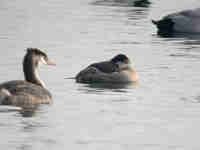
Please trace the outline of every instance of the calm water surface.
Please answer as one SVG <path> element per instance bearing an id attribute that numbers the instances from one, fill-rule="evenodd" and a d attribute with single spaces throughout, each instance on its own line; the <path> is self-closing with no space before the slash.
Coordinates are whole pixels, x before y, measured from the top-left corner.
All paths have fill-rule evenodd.
<path id="1" fill-rule="evenodd" d="M 178 35 L 172 38 L 156 36 L 156 29 L 151 23 L 151 19 L 158 19 L 166 14 L 190 8 L 200 7 L 199 0 L 151 0 L 141 8 L 131 0 L 75 0 L 71 1 L 61 0 L 51 0 L 19 1 L 15 0 L 9 1 L 1 0 L 0 5 L 1 26 L 0 30 L 1 56 L 0 54 L 0 82 L 16 79 L 23 79 L 22 66 L 22 59 L 25 53 L 25 48 L 30 47 L 40 48 L 47 52 L 50 58 L 57 62 L 57 67 L 41 67 L 40 75 L 53 95 L 54 104 L 42 106 L 33 112 L 24 112 L 12 107 L 0 107 L 0 149 L 15 150 L 57 149 L 86 150 L 134 150 L 200 150 L 200 145 L 199 141 L 200 111 L 200 35 Z M 129 56 L 138 72 L 140 79 L 138 84 L 123 86 L 78 84 L 72 79 L 65 79 L 72 77 L 89 63 L 109 59 L 119 53 L 124 53 Z"/>

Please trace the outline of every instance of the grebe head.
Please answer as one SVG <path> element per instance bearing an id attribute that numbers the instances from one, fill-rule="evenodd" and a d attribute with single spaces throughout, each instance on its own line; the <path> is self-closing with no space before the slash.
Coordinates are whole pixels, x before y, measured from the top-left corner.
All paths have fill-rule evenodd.
<path id="1" fill-rule="evenodd" d="M 24 58 L 23 65 L 24 77 L 25 75 L 25 80 L 34 84 L 40 85 L 40 86 L 44 87 L 44 84 L 42 80 L 40 80 L 37 70 L 38 67 L 40 63 L 42 64 L 51 65 L 55 65 L 55 63 L 49 60 L 48 56 L 43 52 L 40 50 L 36 48 L 27 48 L 27 52 Z"/>
<path id="2" fill-rule="evenodd" d="M 130 64 L 130 60 L 129 59 L 126 55 L 122 54 L 119 54 L 117 55 L 111 59 L 111 63 L 112 62 L 118 65 L 119 69 L 124 69 L 128 68 Z"/>
<path id="3" fill-rule="evenodd" d="M 39 64 L 42 63 L 40 64 L 51 65 L 55 65 L 55 63 L 49 60 L 48 56 L 43 52 L 40 50 L 36 48 L 27 48 L 27 53 L 25 57 L 27 56 L 31 56 L 35 64 L 34 63 L 35 67 L 38 67 Z"/>

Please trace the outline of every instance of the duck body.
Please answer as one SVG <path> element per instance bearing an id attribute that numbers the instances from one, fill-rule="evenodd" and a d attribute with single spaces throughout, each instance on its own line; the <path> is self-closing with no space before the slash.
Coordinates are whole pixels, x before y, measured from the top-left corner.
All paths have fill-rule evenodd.
<path id="1" fill-rule="evenodd" d="M 101 71 L 94 67 L 88 67 L 80 72 L 76 77 L 76 81 L 80 83 L 125 83 L 136 82 L 138 79 L 138 75 L 136 71 L 134 70 L 125 70 L 117 72 L 107 73 L 105 73 Z"/>
<path id="2" fill-rule="evenodd" d="M 45 53 L 41 52 L 39 49 L 31 48 L 27 48 L 27 53 L 24 58 L 23 65 L 23 69 L 25 77 L 25 80 L 16 80 L 5 82 L 1 84 L 0 85 L 0 104 L 5 105 L 11 105 L 20 106 L 29 105 L 44 104 L 48 104 L 52 103 L 52 98 L 51 94 L 45 87 L 44 83 L 40 80 L 37 72 L 37 68 L 40 62 L 41 61 L 46 64 L 51 64 L 47 57 Z"/>
<path id="3" fill-rule="evenodd" d="M 152 21 L 153 25 L 154 23 L 158 29 L 158 33 L 173 33 L 177 32 L 182 33 L 200 33 L 200 25 L 199 27 L 200 21 L 200 8 L 196 8 L 196 9 L 189 10 L 185 10 L 180 12 L 170 14 L 164 17 L 163 18 L 163 19 L 157 21 L 153 20 Z"/>
<path id="4" fill-rule="evenodd" d="M 129 63 L 130 63 L 128 58 L 123 56 L 126 56 L 121 54 L 114 57 L 114 58 L 109 61 L 105 61 L 97 63 L 92 64 L 87 67 L 81 71 L 76 75 L 76 81 L 80 83 L 121 83 L 136 82 L 138 79 L 138 75 L 136 71 L 130 67 Z"/>

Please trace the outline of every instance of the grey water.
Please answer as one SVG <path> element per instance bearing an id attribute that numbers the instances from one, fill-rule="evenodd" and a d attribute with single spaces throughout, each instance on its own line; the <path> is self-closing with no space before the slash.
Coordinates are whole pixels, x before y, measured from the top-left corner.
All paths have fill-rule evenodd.
<path id="1" fill-rule="evenodd" d="M 0 16 L 1 20 L 0 31 L 0 82 L 19 79 L 23 80 L 22 61 L 26 47 L 36 47 L 46 52 L 50 58 L 56 61 L 56 67 L 41 66 L 40 75 L 53 96 L 53 105 L 42 105 L 34 111 L 25 111 L 15 107 L 0 106 L 0 148 L 6 150 L 27 150 L 46 149 L 53 150 L 57 149 L 62 150 L 66 149 L 77 150 L 159 150 L 200 150 L 200 145 L 199 141 L 200 111 L 200 35 L 179 35 L 172 37 L 161 37 L 156 34 L 156 28 L 151 24 L 151 19 L 159 19 L 164 15 L 182 10 L 200 7 L 199 0 L 148 0 L 140 5 L 132 0 L 75 0 L 71 1 L 61 0 L 39 0 L 29 1 L 23 0 L 19 1 L 15 0 L 10 1 L 0 0 Z M 130 58 L 139 75 L 139 83 L 125 86 L 119 85 L 92 85 L 76 83 L 73 78 L 79 71 L 91 63 L 109 59 L 119 53 L 124 53 Z"/>

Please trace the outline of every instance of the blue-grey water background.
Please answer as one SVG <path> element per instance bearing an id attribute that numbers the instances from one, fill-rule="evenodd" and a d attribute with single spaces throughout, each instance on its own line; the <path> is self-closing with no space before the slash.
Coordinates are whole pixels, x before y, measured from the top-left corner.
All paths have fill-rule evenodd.
<path id="1" fill-rule="evenodd" d="M 172 38 L 156 36 L 156 29 L 151 23 L 151 19 L 159 19 L 164 15 L 182 10 L 195 8 L 200 6 L 199 0 L 149 0 L 150 3 L 142 7 L 134 4 L 132 0 L 75 0 L 71 1 L 61 0 L 39 0 L 29 1 L 23 0 L 19 1 L 15 0 L 10 1 L 0 0 L 0 16 L 1 20 L 0 31 L 0 82 L 17 79 L 23 79 L 22 62 L 26 47 L 37 47 L 47 52 L 50 58 L 56 61 L 57 67 L 51 67 L 41 66 L 40 75 L 53 95 L 53 104 L 41 106 L 34 113 L 27 116 L 13 107 L 0 107 L 0 148 L 6 150 L 34 150 L 38 149 L 61 150 L 67 149 L 76 150 L 185 150 L 200 150 L 200 145 L 199 139 L 200 113 L 200 35 L 190 35 L 176 36 Z M 139 84 L 122 87 L 78 84 L 72 79 L 66 79 L 74 76 L 82 69 L 91 63 L 109 59 L 119 53 L 124 53 L 130 58 L 139 74 Z"/>

